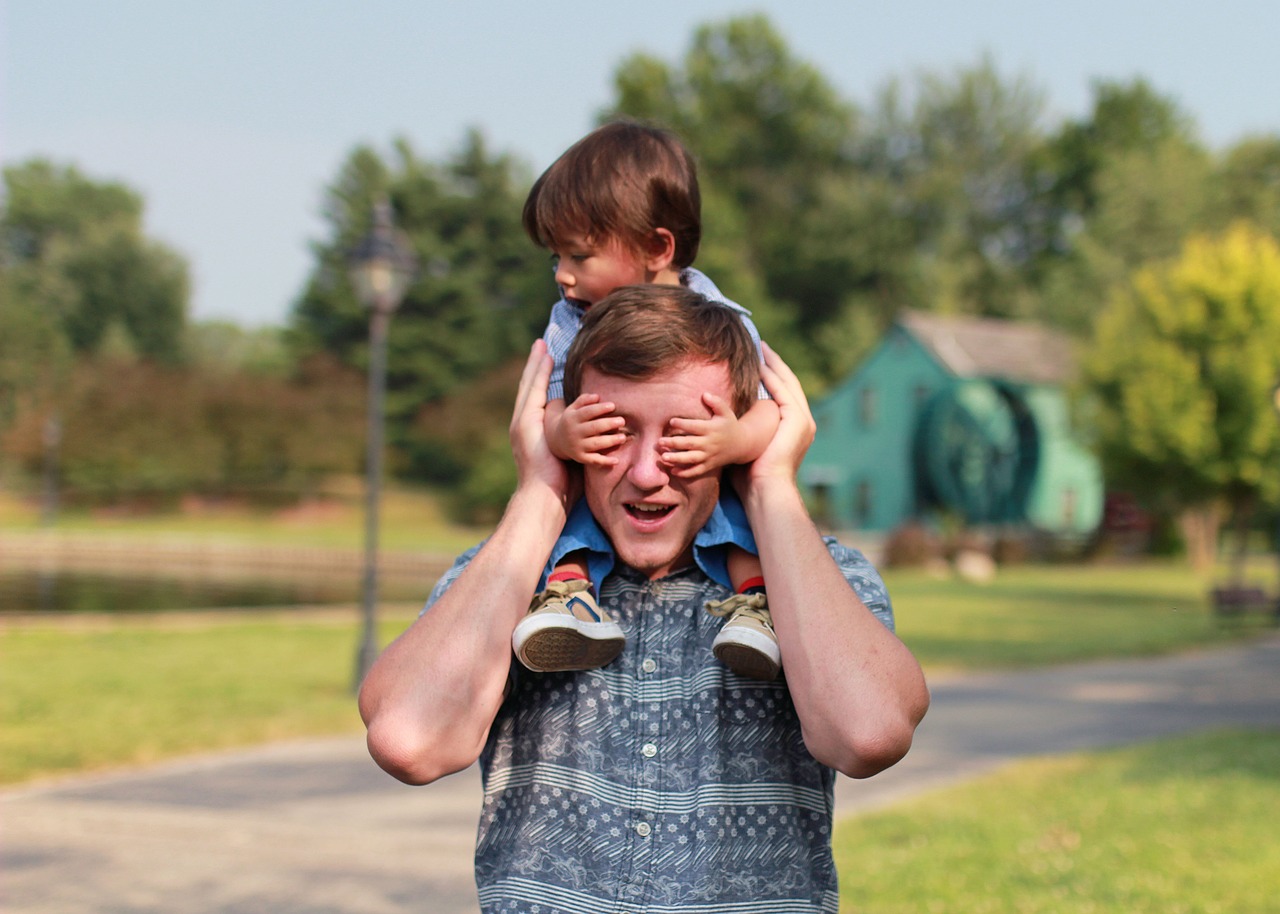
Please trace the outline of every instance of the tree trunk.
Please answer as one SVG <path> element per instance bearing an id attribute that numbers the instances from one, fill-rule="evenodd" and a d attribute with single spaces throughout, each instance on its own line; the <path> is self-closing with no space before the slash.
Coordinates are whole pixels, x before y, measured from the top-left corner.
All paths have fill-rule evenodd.
<path id="1" fill-rule="evenodd" d="M 1222 520 L 1222 509 L 1220 505 L 1211 503 L 1184 510 L 1179 517 L 1179 526 L 1186 546 L 1188 559 L 1193 569 L 1200 573 L 1206 573 L 1212 569 L 1217 551 L 1218 534 Z"/>

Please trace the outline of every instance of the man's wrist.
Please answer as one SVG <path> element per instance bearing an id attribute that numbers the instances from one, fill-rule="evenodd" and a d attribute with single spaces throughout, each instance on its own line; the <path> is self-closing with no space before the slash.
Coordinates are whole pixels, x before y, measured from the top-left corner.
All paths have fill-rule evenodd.
<path id="1" fill-rule="evenodd" d="M 807 514 L 807 509 L 795 479 L 778 476 L 766 476 L 750 480 L 742 497 L 743 505 L 754 529 L 758 521 L 767 523 L 769 518 L 783 511 L 799 511 Z"/>

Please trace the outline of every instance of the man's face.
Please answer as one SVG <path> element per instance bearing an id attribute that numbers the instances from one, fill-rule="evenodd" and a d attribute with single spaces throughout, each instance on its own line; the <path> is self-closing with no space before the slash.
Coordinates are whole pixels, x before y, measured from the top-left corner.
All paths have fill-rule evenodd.
<path id="1" fill-rule="evenodd" d="M 655 580 L 691 563 L 693 539 L 712 513 L 719 496 L 720 472 L 682 479 L 671 475 L 658 448 L 658 439 L 671 434 L 671 418 L 711 418 L 702 398 L 705 391 L 732 399 L 727 365 L 687 361 L 649 380 L 635 381 L 614 378 L 587 367 L 583 374 L 581 389 L 615 405 L 613 414 L 624 418 L 625 443 L 605 453 L 618 459 L 614 467 L 584 466 L 585 496 L 595 518 L 609 538 L 620 561 Z"/>
<path id="2" fill-rule="evenodd" d="M 574 301 L 584 307 L 591 307 L 619 287 L 650 282 L 650 277 L 640 256 L 615 239 L 600 243 L 592 242 L 580 237 L 571 237 L 561 248 L 552 252 L 556 258 L 555 280 L 561 287 L 566 298 Z"/>

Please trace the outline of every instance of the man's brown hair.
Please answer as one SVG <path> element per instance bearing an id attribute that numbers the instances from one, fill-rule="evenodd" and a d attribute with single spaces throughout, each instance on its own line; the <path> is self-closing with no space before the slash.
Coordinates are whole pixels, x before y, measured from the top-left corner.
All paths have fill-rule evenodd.
<path id="1" fill-rule="evenodd" d="M 596 129 L 564 152 L 536 181 L 525 202 L 522 219 L 525 230 L 535 244 L 553 250 L 564 247 L 572 235 L 598 243 L 615 239 L 634 251 L 644 251 L 657 228 L 666 228 L 675 238 L 674 268 L 682 269 L 693 264 L 701 239 L 700 193 L 694 159 L 677 137 L 668 130 L 629 120 L 617 120 Z"/>
<path id="2" fill-rule="evenodd" d="M 567 355 L 564 378 L 565 402 L 570 403 L 580 394 L 583 374 L 588 367 L 608 376 L 640 381 L 647 380 L 688 362 L 725 363 L 732 388 L 732 408 L 741 417 L 758 398 L 760 368 L 758 351 L 738 312 L 680 286 L 652 284 L 621 287 L 588 310 Z"/>

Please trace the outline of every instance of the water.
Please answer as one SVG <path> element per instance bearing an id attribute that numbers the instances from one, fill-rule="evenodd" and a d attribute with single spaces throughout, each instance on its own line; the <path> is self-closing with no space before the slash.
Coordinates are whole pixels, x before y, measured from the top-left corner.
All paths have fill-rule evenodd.
<path id="1" fill-rule="evenodd" d="M 335 579 L 265 581 L 135 576 L 61 571 L 54 573 L 29 570 L 0 570 L 0 613 L 23 612 L 140 612 L 224 608 L 250 608 L 280 606 L 354 603 L 360 599 L 360 581 Z M 403 599 L 407 597 L 383 592 L 381 598 Z"/>

